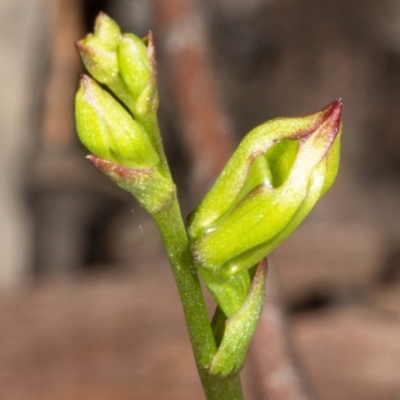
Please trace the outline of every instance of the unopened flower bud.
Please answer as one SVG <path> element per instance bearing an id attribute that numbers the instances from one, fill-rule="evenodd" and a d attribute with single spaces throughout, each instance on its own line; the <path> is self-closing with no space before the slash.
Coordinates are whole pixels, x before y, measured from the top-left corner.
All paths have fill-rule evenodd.
<path id="1" fill-rule="evenodd" d="M 85 67 L 96 80 L 104 84 L 108 84 L 116 79 L 119 71 L 117 55 L 116 51 L 111 51 L 104 47 L 99 39 L 94 35 L 88 35 L 83 39 L 75 44 L 79 52 Z"/>
<path id="2" fill-rule="evenodd" d="M 131 33 L 122 34 L 118 24 L 104 13 L 100 13 L 96 20 L 94 34 L 89 34 L 75 44 L 87 71 L 99 82 L 106 85 L 113 93 L 129 110 L 151 135 L 154 130 L 154 124 L 155 112 L 158 106 L 158 97 L 156 81 L 156 65 L 153 39 L 151 31 L 143 40 Z"/>
<path id="3" fill-rule="evenodd" d="M 127 33 L 122 35 L 118 50 L 118 59 L 121 76 L 132 96 L 137 100 L 148 84 L 151 76 L 151 65 L 147 47 L 142 40 L 133 34 Z"/>
<path id="4" fill-rule="evenodd" d="M 188 229 L 195 257 L 200 267 L 210 269 L 220 276 L 229 277 L 256 264 L 292 232 L 306 216 L 320 197 L 330 186 L 335 178 L 339 162 L 339 141 L 341 102 L 336 101 L 318 113 L 303 118 L 281 118 L 270 121 L 256 128 L 246 136 L 230 160 L 213 187 L 189 218 Z"/>
<path id="5" fill-rule="evenodd" d="M 100 13 L 95 22 L 95 30 L 94 34 L 89 34 L 84 38 L 76 43 L 77 49 L 87 70 L 96 80 L 104 84 L 109 84 L 117 78 L 119 71 L 117 50 L 121 36 L 120 29 L 116 23 L 104 13 Z"/>
<path id="6" fill-rule="evenodd" d="M 136 122 L 120 103 L 104 90 L 92 79 L 85 75 L 81 78 L 80 87 L 76 95 L 75 105 L 76 115 L 76 122 L 78 135 L 83 144 L 97 157 L 108 160 L 129 168 L 151 168 L 157 166 L 159 162 L 159 158 L 142 126 Z"/>

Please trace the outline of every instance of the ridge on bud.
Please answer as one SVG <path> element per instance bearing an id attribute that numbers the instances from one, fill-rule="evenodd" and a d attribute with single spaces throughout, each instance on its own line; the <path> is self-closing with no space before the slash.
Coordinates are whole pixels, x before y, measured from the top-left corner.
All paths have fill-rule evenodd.
<path id="1" fill-rule="evenodd" d="M 159 165 L 159 157 L 142 126 L 134 120 L 121 104 L 111 95 L 100 87 L 94 80 L 83 74 L 80 83 L 80 87 L 76 95 L 75 101 L 76 123 L 78 135 L 82 143 L 97 157 L 108 160 L 129 168 L 151 168 Z"/>
<path id="2" fill-rule="evenodd" d="M 295 118 L 279 118 L 268 122 L 256 128 L 245 137 L 212 188 L 188 219 L 188 229 L 194 255 L 199 266 L 213 271 L 219 278 L 223 277 L 227 278 L 256 264 L 271 251 L 295 229 L 310 211 L 320 197 L 332 184 L 337 172 L 339 161 L 341 101 L 337 100 L 319 112 L 305 117 Z"/>

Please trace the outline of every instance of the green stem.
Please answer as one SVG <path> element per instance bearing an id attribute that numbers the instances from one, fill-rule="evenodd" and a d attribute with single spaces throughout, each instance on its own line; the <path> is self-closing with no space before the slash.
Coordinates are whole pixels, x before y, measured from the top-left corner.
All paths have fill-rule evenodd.
<path id="1" fill-rule="evenodd" d="M 180 211 L 179 205 L 175 194 L 172 200 L 158 213 L 153 216 L 163 239 L 179 291 L 190 338 L 198 370 L 206 396 L 208 400 L 242 400 L 243 398 L 239 374 L 235 374 L 228 377 L 221 377 L 210 375 L 207 371 L 207 367 L 216 353 L 217 349 L 208 316 L 201 288 L 190 249 L 188 239 Z"/>

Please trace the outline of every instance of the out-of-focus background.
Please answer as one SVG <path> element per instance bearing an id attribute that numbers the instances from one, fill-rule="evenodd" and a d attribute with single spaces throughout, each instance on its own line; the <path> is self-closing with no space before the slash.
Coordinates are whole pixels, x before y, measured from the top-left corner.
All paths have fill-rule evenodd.
<path id="1" fill-rule="evenodd" d="M 181 134 L 197 127 L 181 100 L 192 86 L 205 84 L 196 79 L 196 57 L 192 58 L 193 76 L 181 74 L 178 53 L 187 43 L 207 49 L 209 64 L 205 68 L 217 77 L 212 89 L 217 99 L 197 97 L 190 99 L 205 109 L 211 104 L 222 104 L 220 125 L 231 141 L 223 148 L 211 138 L 199 154 L 222 153 L 235 145 L 253 127 L 276 116 L 297 116 L 317 111 L 336 98 L 343 98 L 343 147 L 340 173 L 334 186 L 299 229 L 271 256 L 288 322 L 290 340 L 296 362 L 312 394 L 322 400 L 400 400 L 400 3 L 393 0 L 368 1 L 362 0 L 211 0 L 195 2 L 193 19 L 183 21 L 185 1 L 139 0 L 1 0 L 0 5 L 0 216 L 0 399 L 11 400 L 202 399 L 174 284 L 155 225 L 134 200 L 106 180 L 85 158 L 86 152 L 76 139 L 73 115 L 73 98 L 78 76 L 83 70 L 73 44 L 92 28 L 95 16 L 102 9 L 119 22 L 123 29 L 143 36 L 150 28 L 156 36 L 161 104 L 159 114 L 163 137 L 185 213 L 195 206 L 221 166 L 213 158 L 197 164 L 196 147 Z M 249 398 L 259 398 L 250 359 L 244 375 Z M 199 117 L 213 120 L 206 112 Z"/>

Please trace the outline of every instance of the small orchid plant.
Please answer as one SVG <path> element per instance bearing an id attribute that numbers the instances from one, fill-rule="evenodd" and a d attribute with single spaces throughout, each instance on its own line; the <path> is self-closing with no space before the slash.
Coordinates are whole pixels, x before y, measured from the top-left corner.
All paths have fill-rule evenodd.
<path id="1" fill-rule="evenodd" d="M 107 175 L 118 185 L 133 195 L 144 209 L 152 216 L 161 234 L 179 291 L 196 362 L 206 398 L 210 400 L 239 400 L 243 398 L 239 374 L 244 362 L 248 346 L 256 327 L 263 306 L 268 254 L 293 232 L 335 180 L 339 163 L 341 120 L 341 103 L 338 99 L 319 112 L 305 117 L 275 119 L 258 126 L 245 136 L 211 189 L 184 223 L 173 182 L 163 148 L 157 120 L 158 96 L 156 80 L 157 73 L 153 37 L 150 33 L 142 39 L 131 33 L 122 33 L 117 23 L 102 12 L 96 19 L 94 32 L 77 42 L 77 48 L 89 75 L 82 75 L 75 102 L 77 132 L 81 141 L 93 155 L 87 157 L 101 171 Z M 216 311 L 211 322 L 208 317 L 200 284 L 201 278 L 216 302 Z"/>

